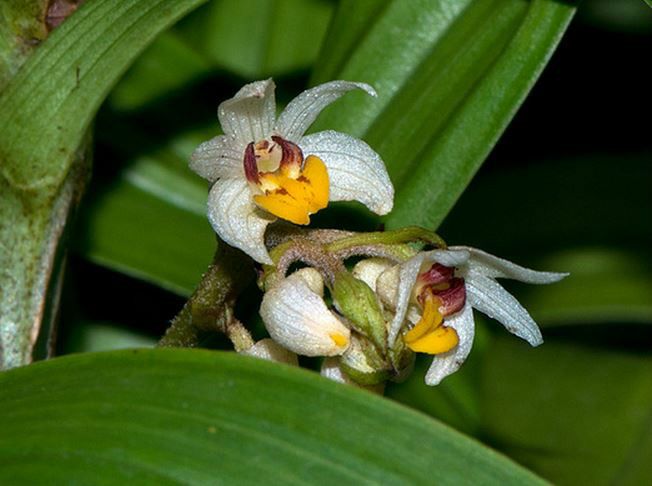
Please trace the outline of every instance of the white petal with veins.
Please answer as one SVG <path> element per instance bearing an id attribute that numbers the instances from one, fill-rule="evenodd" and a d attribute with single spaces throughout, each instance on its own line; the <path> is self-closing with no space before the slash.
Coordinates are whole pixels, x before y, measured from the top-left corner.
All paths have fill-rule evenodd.
<path id="1" fill-rule="evenodd" d="M 323 131 L 303 137 L 299 143 L 305 155 L 317 155 L 325 164 L 328 171 L 331 201 L 359 201 L 381 216 L 390 212 L 393 206 L 394 189 L 387 173 L 384 163 L 378 154 L 364 142 L 348 135 L 333 131 Z"/>
<path id="2" fill-rule="evenodd" d="M 543 343 L 542 335 L 537 325 L 524 307 L 508 292 L 499 284 L 491 278 L 472 271 L 466 278 L 467 301 L 476 309 L 501 323 L 510 332 L 525 340 L 532 346 L 537 346 Z"/>
<path id="3" fill-rule="evenodd" d="M 311 289 L 311 285 L 303 278 L 302 269 L 290 275 L 266 292 L 261 303 L 260 314 L 271 337 L 283 347 L 301 355 L 312 356 L 330 356 L 341 355 L 348 348 L 350 341 L 350 331 L 327 307 L 323 299 Z"/>
<path id="4" fill-rule="evenodd" d="M 215 182 L 218 178 L 225 177 L 243 176 L 243 166 L 242 153 L 233 149 L 233 145 L 232 140 L 223 135 L 221 135 L 201 144 L 192 154 L 190 164 L 190 168 L 199 175 L 211 182 Z"/>
<path id="5" fill-rule="evenodd" d="M 249 143 L 268 140 L 277 135 L 304 148 L 302 136 L 324 107 L 351 90 L 360 89 L 372 96 L 377 96 L 372 87 L 364 83 L 341 81 L 328 82 L 303 92 L 290 102 L 276 122 L 274 84 L 271 79 L 248 83 L 232 97 L 218 105 L 218 117 L 224 134 L 202 144 L 193 152 L 190 167 L 201 176 L 214 184 L 209 194 L 208 216 L 213 228 L 225 242 L 242 250 L 261 263 L 272 263 L 264 244 L 264 233 L 267 225 L 276 219 L 269 213 L 256 207 L 253 202 L 253 193 L 258 189 L 247 184 L 244 169 L 245 150 Z M 324 151 L 313 153 L 324 160 L 329 176 L 329 200 L 358 200 L 379 214 L 385 214 L 392 209 L 394 191 L 381 159 L 367 144 L 346 135 L 330 131 L 304 138 L 309 149 L 314 141 L 317 149 Z M 250 167 L 252 178 L 256 168 Z M 280 217 L 290 214 L 281 212 Z"/>
<path id="6" fill-rule="evenodd" d="M 461 246 L 457 247 L 450 247 L 451 250 L 461 250 L 470 252 L 469 269 L 476 272 L 492 278 L 505 278 L 514 279 L 522 282 L 534 284 L 547 284 L 557 282 L 569 275 L 568 273 L 545 272 L 532 270 L 518 265 L 475 248 Z"/>
<path id="7" fill-rule="evenodd" d="M 260 263 L 272 264 L 272 262 L 264 243 L 264 235 L 267 225 L 276 219 L 257 208 L 254 204 L 247 183 L 244 179 L 229 178 L 220 180 L 210 189 L 208 200 L 208 218 L 214 230 L 226 243 L 240 249 Z"/>
<path id="8" fill-rule="evenodd" d="M 388 342 L 390 347 L 394 345 L 396 339 L 405 319 L 414 285 L 423 263 L 426 258 L 426 253 L 419 253 L 408 261 L 400 265 L 398 290 L 396 304 L 396 309 L 394 317 L 390 325 L 388 337 Z"/>
<path id="9" fill-rule="evenodd" d="M 431 263 L 435 262 L 447 267 L 458 268 L 469 262 L 470 254 L 466 248 L 459 247 L 451 248 L 444 250 L 439 249 L 430 251 L 425 253 L 426 262 Z"/>
<path id="10" fill-rule="evenodd" d="M 456 314 L 447 318 L 445 325 L 456 330 L 459 340 L 458 345 L 449 351 L 435 356 L 426 374 L 425 379 L 426 384 L 431 386 L 439 384 L 444 378 L 457 371 L 466 359 L 471 350 L 474 338 L 474 322 L 472 306 L 467 302 L 462 310 Z"/>
<path id="11" fill-rule="evenodd" d="M 342 81 L 332 81 L 317 86 L 303 92 L 291 101 L 280 115 L 274 129 L 285 138 L 293 142 L 297 142 L 314 121 L 323 109 L 349 91 L 358 88 L 375 97 L 376 93 L 372 87 L 365 83 Z"/>
<path id="12" fill-rule="evenodd" d="M 274 124 L 275 116 L 275 97 L 274 93 L 275 87 L 274 82 L 270 79 L 258 81 L 246 85 L 238 91 L 234 97 L 221 103 L 218 108 L 218 116 L 223 132 L 234 141 L 234 149 L 243 150 L 248 143 L 259 141 L 270 135 Z"/>
<path id="13" fill-rule="evenodd" d="M 432 251 L 420 253 L 404 263 L 400 265 L 398 289 L 396 300 L 396 310 L 394 318 L 390 326 L 388 339 L 391 347 L 393 345 L 406 317 L 412 294 L 413 288 L 420 273 L 425 270 L 424 265 L 435 262 L 448 267 L 458 267 L 466 263 L 469 258 L 469 252 L 465 250 L 432 250 Z M 382 292 L 387 292 L 387 289 L 382 289 L 381 294 L 381 298 L 383 298 Z M 380 276 L 381 280 L 386 277 Z M 388 286 L 387 282 L 384 286 Z"/>

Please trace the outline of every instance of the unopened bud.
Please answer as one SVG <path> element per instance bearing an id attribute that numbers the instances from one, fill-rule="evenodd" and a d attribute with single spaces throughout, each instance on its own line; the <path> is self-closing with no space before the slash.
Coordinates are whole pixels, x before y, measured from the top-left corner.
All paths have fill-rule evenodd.
<path id="1" fill-rule="evenodd" d="M 271 337 L 283 347 L 301 355 L 312 356 L 331 356 L 340 355 L 349 347 L 350 331 L 327 307 L 322 297 L 323 284 L 318 272 L 311 268 L 305 268 L 294 273 L 274 286 L 266 292 L 261 303 L 260 314 Z"/>
<path id="2" fill-rule="evenodd" d="M 352 324 L 359 332 L 369 337 L 380 350 L 386 349 L 387 337 L 386 325 L 384 317 L 374 292 L 366 283 L 357 279 L 347 271 L 336 274 L 332 290 L 332 294 L 335 306 Z"/>

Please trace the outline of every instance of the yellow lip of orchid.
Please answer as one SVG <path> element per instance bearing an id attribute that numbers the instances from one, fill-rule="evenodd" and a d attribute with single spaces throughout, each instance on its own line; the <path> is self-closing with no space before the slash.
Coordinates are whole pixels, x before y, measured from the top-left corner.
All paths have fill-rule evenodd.
<path id="1" fill-rule="evenodd" d="M 306 160 L 303 169 L 299 172 L 298 177 L 293 178 L 283 174 L 283 166 L 274 173 L 268 173 L 261 176 L 261 186 L 269 188 L 264 190 L 264 194 L 254 196 L 254 202 L 261 208 L 278 217 L 296 224 L 305 225 L 309 224 L 311 215 L 328 206 L 329 192 L 329 181 L 326 166 L 320 158 L 310 155 Z"/>
<path id="2" fill-rule="evenodd" d="M 542 272 L 525 268 L 472 247 L 462 246 L 452 246 L 445 249 L 438 249 L 420 253 L 396 267 L 391 268 L 378 278 L 378 282 L 388 287 L 394 285 L 392 308 L 396 309 L 388 330 L 388 341 L 391 347 L 400 336 L 413 351 L 435 354 L 425 377 L 426 384 L 434 386 L 459 369 L 470 353 L 475 335 L 474 310 L 479 311 L 503 324 L 508 331 L 534 346 L 540 345 L 543 341 L 540 329 L 524 307 L 495 280 L 505 278 L 533 284 L 548 284 L 560 281 L 569 274 L 552 272 Z M 414 304 L 421 306 L 421 318 L 413 328 L 401 335 L 401 331 L 409 320 L 408 312 Z M 442 281 L 451 285 L 448 289 L 438 286 Z M 389 278 L 382 280 L 384 275 L 396 277 L 397 282 Z M 438 326 L 439 313 L 443 319 Z M 431 297 L 441 300 L 440 304 Z"/>
<path id="3" fill-rule="evenodd" d="M 443 301 L 438 297 L 428 292 L 424 300 L 424 307 L 422 315 L 420 319 L 414 327 L 404 335 L 404 340 L 408 347 L 414 351 L 429 354 L 440 354 L 451 350 L 458 344 L 459 340 L 456 331 L 452 328 L 443 326 L 443 314 L 439 311 Z"/>

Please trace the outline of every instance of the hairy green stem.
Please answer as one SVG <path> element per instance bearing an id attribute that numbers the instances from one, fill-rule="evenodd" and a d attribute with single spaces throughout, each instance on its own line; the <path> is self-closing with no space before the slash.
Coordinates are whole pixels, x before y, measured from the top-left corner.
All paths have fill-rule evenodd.
<path id="1" fill-rule="evenodd" d="M 240 251 L 220 242 L 213 261 L 202 277 L 196 289 L 177 316 L 172 321 L 171 325 L 157 346 L 164 347 L 195 347 L 199 346 L 202 334 L 208 332 L 219 332 L 229 334 L 229 328 L 234 325 L 233 308 L 236 298 L 242 291 L 254 278 L 253 267 L 249 258 Z"/>

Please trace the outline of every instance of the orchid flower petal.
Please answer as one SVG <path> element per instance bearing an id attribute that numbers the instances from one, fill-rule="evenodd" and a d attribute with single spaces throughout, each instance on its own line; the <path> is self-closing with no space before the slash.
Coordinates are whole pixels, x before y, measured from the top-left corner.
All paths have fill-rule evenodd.
<path id="1" fill-rule="evenodd" d="M 468 262 L 470 257 L 470 253 L 466 249 L 454 248 L 448 249 L 438 249 L 429 251 L 424 253 L 425 257 L 425 261 L 432 263 L 438 263 L 447 267 L 456 268 L 462 266 Z"/>
<path id="2" fill-rule="evenodd" d="M 298 359 L 295 353 L 287 350 L 271 339 L 267 338 L 257 342 L 250 348 L 241 352 L 240 354 L 248 355 L 262 359 L 298 366 Z"/>
<path id="3" fill-rule="evenodd" d="M 400 266 L 398 290 L 396 300 L 396 309 L 393 320 L 390 324 L 388 335 L 388 342 L 390 347 L 394 345 L 396 339 L 406 317 L 413 288 L 422 265 L 426 258 L 426 253 L 420 253 L 415 256 Z"/>
<path id="4" fill-rule="evenodd" d="M 493 279 L 482 274 L 471 271 L 466 277 L 467 301 L 475 308 L 486 315 L 499 321 L 508 331 L 525 340 L 532 346 L 537 346 L 543 343 L 542 335 L 537 325 L 524 307 L 515 298 Z"/>
<path id="5" fill-rule="evenodd" d="M 303 92 L 291 101 L 280 115 L 275 126 L 275 130 L 288 140 L 298 143 L 301 137 L 314 121 L 323 109 L 349 91 L 358 88 L 375 97 L 376 93 L 372 87 L 365 83 L 341 81 L 330 81 Z"/>
<path id="6" fill-rule="evenodd" d="M 464 362 L 469 354 L 473 344 L 475 327 L 473 315 L 472 306 L 467 302 L 462 310 L 458 313 L 446 319 L 446 326 L 455 329 L 459 338 L 459 342 L 457 346 L 449 351 L 435 356 L 426 374 L 425 379 L 426 384 L 431 386 L 438 385 L 444 378 L 457 371 Z"/>
<path id="7" fill-rule="evenodd" d="M 246 85 L 238 91 L 234 97 L 221 103 L 218 108 L 218 116 L 223 132 L 234 141 L 234 149 L 243 150 L 248 143 L 261 140 L 270 135 L 274 124 L 275 116 L 275 107 L 274 82 L 270 79 L 261 81 L 257 81 Z"/>
<path id="8" fill-rule="evenodd" d="M 210 190 L 208 200 L 208 218 L 215 232 L 228 244 L 240 249 L 260 263 L 271 264 L 272 262 L 264 243 L 264 235 L 267 225 L 276 219 L 263 212 L 254 205 L 246 180 L 233 178 L 219 180 Z"/>
<path id="9" fill-rule="evenodd" d="M 505 278 L 512 279 L 527 283 L 536 284 L 547 284 L 557 282 L 568 276 L 568 273 L 545 272 L 532 270 L 518 265 L 475 248 L 461 246 L 450 248 L 454 249 L 468 251 L 471 256 L 469 263 L 469 269 L 483 275 L 493 278 Z"/>
<path id="10" fill-rule="evenodd" d="M 301 355 L 312 356 L 330 356 L 341 355 L 348 348 L 350 341 L 350 331 L 327 307 L 323 299 L 313 290 L 314 286 L 304 279 L 303 274 L 309 271 L 316 272 L 313 268 L 305 268 L 294 273 L 274 286 L 264 294 L 260 309 L 260 314 L 271 337 L 283 347 Z"/>
<path id="11" fill-rule="evenodd" d="M 232 141 L 229 137 L 221 135 L 201 144 L 192 154 L 190 164 L 190 168 L 197 174 L 211 182 L 215 182 L 218 178 L 227 177 L 234 177 L 243 175 L 243 159 L 242 152 L 234 149 Z"/>
<path id="12" fill-rule="evenodd" d="M 407 314 L 414 285 L 424 263 L 430 263 L 435 262 L 448 267 L 456 267 L 464 264 L 469 260 L 469 255 L 468 251 L 462 250 L 434 250 L 427 252 L 423 252 L 418 254 L 400 266 L 398 289 L 396 301 L 396 311 L 389 330 L 389 345 L 393 345 Z M 386 300 L 387 289 L 378 289 L 381 299 Z M 379 282 L 386 279 L 381 276 Z M 391 275 L 390 270 L 385 274 Z"/>
<path id="13" fill-rule="evenodd" d="M 309 135 L 301 139 L 300 146 L 305 154 L 317 155 L 327 166 L 330 184 L 330 193 L 329 200 L 334 201 L 350 201 L 357 200 L 379 215 L 389 214 L 393 206 L 394 190 L 383 161 L 377 153 L 363 141 L 342 133 L 328 130 Z"/>

